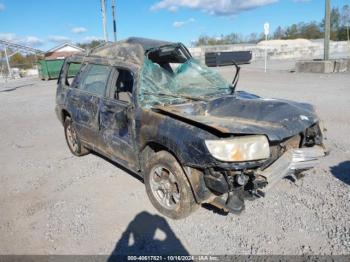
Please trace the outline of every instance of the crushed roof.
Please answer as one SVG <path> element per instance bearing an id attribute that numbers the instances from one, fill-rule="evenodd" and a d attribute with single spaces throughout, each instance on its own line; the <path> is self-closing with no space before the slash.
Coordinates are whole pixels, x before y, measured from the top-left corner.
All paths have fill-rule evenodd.
<path id="1" fill-rule="evenodd" d="M 145 52 L 151 49 L 167 45 L 174 44 L 170 42 L 150 39 L 144 38 L 132 37 L 125 40 L 116 42 L 108 42 L 103 45 L 92 50 L 89 55 L 97 56 L 106 58 L 112 60 L 124 61 L 125 63 L 134 64 L 139 65 L 137 66 L 142 66 L 145 58 Z"/>

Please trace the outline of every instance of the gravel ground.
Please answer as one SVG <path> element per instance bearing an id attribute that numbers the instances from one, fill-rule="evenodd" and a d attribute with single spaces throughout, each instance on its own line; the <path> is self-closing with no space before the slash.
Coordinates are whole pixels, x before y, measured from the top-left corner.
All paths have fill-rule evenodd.
<path id="1" fill-rule="evenodd" d="M 350 254 L 350 116 L 350 74 L 326 75 L 289 73 L 285 62 L 280 68 L 276 61 L 272 70 L 265 74 L 259 65 L 244 65 L 239 89 L 255 93 L 265 97 L 278 97 L 314 103 L 328 128 L 328 145 L 333 152 L 317 168 L 307 173 L 306 177 L 295 182 L 284 180 L 269 194 L 263 199 L 246 203 L 246 210 L 239 216 L 231 214 L 227 216 L 202 208 L 184 221 L 172 221 L 159 215 L 149 202 L 143 184 L 120 167 L 93 154 L 81 158 L 73 157 L 66 146 L 62 127 L 54 115 L 55 91 L 55 81 L 45 82 L 34 79 L 12 81 L 8 84 L 0 84 L 0 187 L 0 254 L 107 254 L 163 253 L 220 255 L 225 254 L 281 254 L 288 255 L 311 254 Z M 229 80 L 232 76 L 232 67 L 217 69 Z"/>

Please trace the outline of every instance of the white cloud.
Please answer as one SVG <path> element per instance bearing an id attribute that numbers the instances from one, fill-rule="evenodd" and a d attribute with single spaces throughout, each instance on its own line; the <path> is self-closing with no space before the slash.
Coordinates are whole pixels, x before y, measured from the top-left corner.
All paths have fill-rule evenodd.
<path id="1" fill-rule="evenodd" d="M 0 33 L 0 39 L 3 40 L 8 41 L 19 44 L 32 47 L 36 47 L 40 46 L 44 44 L 44 40 L 34 36 L 24 36 L 26 37 L 17 36 L 16 34 L 12 33 Z"/>
<path id="2" fill-rule="evenodd" d="M 0 38 L 1 40 L 10 41 L 15 41 L 17 38 L 16 34 L 12 33 L 0 33 Z"/>
<path id="3" fill-rule="evenodd" d="M 187 8 L 204 11 L 213 15 L 227 16 L 231 16 L 236 14 L 240 12 L 249 10 L 263 6 L 278 2 L 280 0 L 161 0 L 149 8 L 154 11 L 165 9 L 175 12 L 179 8 Z"/>
<path id="4" fill-rule="evenodd" d="M 48 40 L 55 43 L 58 43 L 71 42 L 71 39 L 65 36 L 52 35 L 48 37 Z"/>
<path id="5" fill-rule="evenodd" d="M 183 21 L 175 21 L 173 24 L 174 27 L 179 28 L 185 25 L 185 22 Z"/>
<path id="6" fill-rule="evenodd" d="M 5 5 L 2 3 L 0 3 L 0 12 L 5 10 Z"/>
<path id="7" fill-rule="evenodd" d="M 75 27 L 71 29 L 71 32 L 78 34 L 84 33 L 88 31 L 85 27 Z"/>
<path id="8" fill-rule="evenodd" d="M 168 9 L 169 11 L 174 13 L 177 12 L 178 8 L 175 6 L 170 6 Z"/>
<path id="9" fill-rule="evenodd" d="M 185 21 L 175 21 L 173 24 L 174 27 L 176 28 L 180 28 L 187 24 L 195 22 L 195 19 L 193 18 L 191 18 Z"/>
<path id="10" fill-rule="evenodd" d="M 44 44 L 44 41 L 41 39 L 37 37 L 33 36 L 28 36 L 24 38 L 23 41 L 26 44 L 24 45 L 32 46 L 36 46 L 34 47 L 40 46 Z"/>

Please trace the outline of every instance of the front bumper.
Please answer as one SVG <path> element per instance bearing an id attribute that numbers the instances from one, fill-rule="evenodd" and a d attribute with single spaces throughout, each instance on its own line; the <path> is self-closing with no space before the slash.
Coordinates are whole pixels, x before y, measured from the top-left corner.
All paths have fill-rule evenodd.
<path id="1" fill-rule="evenodd" d="M 329 153 L 321 146 L 314 146 L 305 148 L 291 149 L 286 152 L 270 166 L 262 171 L 257 171 L 255 177 L 261 177 L 259 178 L 263 183 L 259 187 L 254 190 L 254 196 L 265 196 L 266 193 L 280 182 L 284 178 L 293 174 L 297 171 L 306 170 L 313 168 L 318 164 L 320 159 Z M 243 191 L 235 191 L 233 190 L 218 196 L 210 203 L 220 208 L 233 213 L 241 213 L 244 209 L 244 200 L 245 196 Z"/>
<path id="2" fill-rule="evenodd" d="M 328 154 L 328 153 L 323 147 L 319 146 L 316 146 L 308 148 L 291 149 L 286 152 L 277 160 L 270 166 L 266 169 L 257 173 L 257 175 L 264 177 L 264 180 L 266 180 L 267 184 L 266 186 L 256 191 L 257 196 L 263 196 L 270 190 L 275 186 L 284 178 L 290 175 L 292 175 L 297 171 L 310 169 L 314 167 L 318 164 L 320 159 Z M 234 192 L 232 191 L 217 197 L 210 203 L 227 211 L 234 213 L 241 213 L 244 209 L 244 197 L 238 192 Z"/>
<path id="3" fill-rule="evenodd" d="M 268 185 L 259 191 L 266 193 L 272 188 L 280 181 L 284 178 L 295 173 L 295 171 L 302 170 L 307 170 L 312 168 L 316 166 L 321 158 L 327 155 L 327 153 L 323 147 L 319 146 L 313 146 L 315 147 L 306 148 L 292 149 L 286 152 L 268 168 L 258 174 L 266 178 Z"/>

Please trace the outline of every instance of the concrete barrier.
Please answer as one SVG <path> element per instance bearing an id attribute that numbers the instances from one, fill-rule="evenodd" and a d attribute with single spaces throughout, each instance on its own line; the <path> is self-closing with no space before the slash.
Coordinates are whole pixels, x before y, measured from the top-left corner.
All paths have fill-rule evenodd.
<path id="1" fill-rule="evenodd" d="M 268 57 L 269 60 L 292 59 L 311 59 L 319 59 L 323 57 L 323 40 L 306 40 L 302 41 L 298 40 L 282 40 L 277 43 L 272 41 L 269 41 L 257 44 L 244 44 L 230 45 L 210 46 L 206 46 L 190 48 L 190 51 L 195 58 L 204 62 L 206 52 L 214 52 L 237 51 L 252 51 L 253 61 L 258 60 L 263 60 L 265 56 L 265 49 L 267 49 Z M 337 42 L 331 41 L 330 46 L 330 52 L 331 58 L 337 59 L 340 58 L 350 58 L 350 47 L 347 41 L 343 41 Z"/>
<path id="2" fill-rule="evenodd" d="M 296 68 L 296 72 L 301 73 L 333 73 L 334 71 L 334 62 L 332 61 L 311 61 L 307 60 L 309 61 L 298 61 L 297 60 L 295 70 Z"/>
<path id="3" fill-rule="evenodd" d="M 350 59 L 339 59 L 337 60 L 329 60 L 325 61 L 321 60 L 309 60 L 297 61 L 296 64 L 296 72 L 303 73 L 340 73 L 348 71 L 350 72 Z"/>

